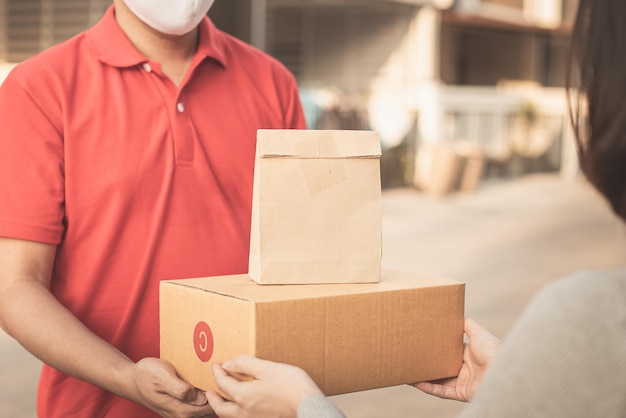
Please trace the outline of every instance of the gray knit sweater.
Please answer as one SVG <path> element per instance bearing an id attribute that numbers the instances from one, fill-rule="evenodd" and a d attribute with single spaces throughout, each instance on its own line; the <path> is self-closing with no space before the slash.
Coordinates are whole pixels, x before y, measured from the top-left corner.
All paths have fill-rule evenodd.
<path id="1" fill-rule="evenodd" d="M 549 285 L 535 296 L 504 340 L 501 349 L 485 377 L 476 395 L 458 418 L 529 418 L 626 418 L 626 270 L 609 272 L 584 272 Z M 328 399 L 321 397 L 304 401 L 298 413 L 298 418 L 339 418 L 343 416 Z"/>
<path id="2" fill-rule="evenodd" d="M 306 398 L 300 405 L 297 412 L 297 418 L 345 418 L 344 414 L 327 398 L 322 395 L 316 395 Z"/>

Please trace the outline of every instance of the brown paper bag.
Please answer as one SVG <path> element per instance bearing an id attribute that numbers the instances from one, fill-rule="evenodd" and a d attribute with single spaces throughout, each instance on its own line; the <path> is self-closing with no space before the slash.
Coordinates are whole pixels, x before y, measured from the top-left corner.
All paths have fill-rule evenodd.
<path id="1" fill-rule="evenodd" d="M 381 255 L 381 212 L 380 143 L 377 133 L 369 131 L 258 130 L 255 163 L 249 276 L 259 284 L 369 283 L 380 281 Z"/>

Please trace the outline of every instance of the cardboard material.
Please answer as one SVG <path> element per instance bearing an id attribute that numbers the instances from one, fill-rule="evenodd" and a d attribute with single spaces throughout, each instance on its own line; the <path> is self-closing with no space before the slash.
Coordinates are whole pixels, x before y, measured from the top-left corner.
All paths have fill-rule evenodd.
<path id="1" fill-rule="evenodd" d="M 432 158 L 428 182 L 421 186 L 427 193 L 438 196 L 444 196 L 456 191 L 465 192 L 474 192 L 477 188 L 480 182 L 484 168 L 485 160 L 485 156 L 484 152 L 480 146 L 464 141 L 457 141 L 453 143 L 438 143 L 430 148 Z"/>
<path id="2" fill-rule="evenodd" d="M 382 282 L 373 284 L 344 284 L 259 286 L 245 275 L 192 279 L 162 282 L 160 290 L 161 357 L 173 364 L 180 376 L 202 390 L 216 390 L 210 366 L 242 354 L 250 354 L 266 359 L 298 365 L 306 371 L 327 395 L 331 395 L 456 376 L 462 364 L 464 308 L 464 284 L 448 279 L 383 271 Z"/>
<path id="3" fill-rule="evenodd" d="M 380 282 L 381 256 L 381 215 L 380 142 L 376 132 L 364 131 L 259 130 L 257 136 L 257 151 L 255 163 L 249 276 L 259 284 L 365 283 Z"/>

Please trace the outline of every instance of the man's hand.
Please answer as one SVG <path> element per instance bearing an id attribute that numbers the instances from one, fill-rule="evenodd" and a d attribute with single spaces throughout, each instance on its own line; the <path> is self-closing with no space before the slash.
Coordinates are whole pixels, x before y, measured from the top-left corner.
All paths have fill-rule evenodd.
<path id="1" fill-rule="evenodd" d="M 133 377 L 139 398 L 135 400 L 163 417 L 168 418 L 196 418 L 214 416 L 214 412 L 211 408 L 204 393 L 178 377 L 172 365 L 165 361 L 155 358 L 145 358 L 136 363 L 133 367 Z"/>
<path id="2" fill-rule="evenodd" d="M 458 377 L 450 378 L 437 381 L 416 383 L 414 386 L 426 393 L 445 399 L 450 399 L 467 402 L 472 398 L 489 366 L 500 347 L 500 341 L 482 326 L 470 318 L 465 318 L 464 331 L 468 338 L 469 342 L 465 344 L 463 356 L 463 363 L 460 371 Z"/>
<path id="3" fill-rule="evenodd" d="M 145 359 L 135 364 L 124 354 L 92 332 L 58 301 L 50 291 L 51 272 L 55 261 L 56 245 L 0 237 L 0 318 L 0 327 L 41 360 L 49 365 L 66 374 L 93 384 L 111 392 L 139 403 L 168 418 L 178 417 L 193 418 L 210 416 L 213 412 L 203 394 L 179 378 L 170 364 L 158 359 Z"/>
<path id="4" fill-rule="evenodd" d="M 295 418 L 300 404 L 306 397 L 322 393 L 309 376 L 301 369 L 294 366 L 262 360 L 255 357 L 242 355 L 233 360 L 226 362 L 222 365 L 214 364 L 213 369 L 217 385 L 232 401 L 225 400 L 215 392 L 207 392 L 207 397 L 216 414 L 221 418 Z"/>

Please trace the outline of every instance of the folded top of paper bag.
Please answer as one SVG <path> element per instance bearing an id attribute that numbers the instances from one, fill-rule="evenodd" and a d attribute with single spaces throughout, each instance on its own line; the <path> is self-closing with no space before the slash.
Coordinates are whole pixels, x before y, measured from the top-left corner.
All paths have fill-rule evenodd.
<path id="1" fill-rule="evenodd" d="M 308 130 L 259 130 L 257 134 L 259 148 L 258 153 L 261 158 L 293 157 L 300 158 L 379 158 L 382 154 L 379 136 L 374 131 L 343 131 L 326 130 L 322 131 Z M 283 139 L 283 135 L 289 135 L 288 140 Z"/>

